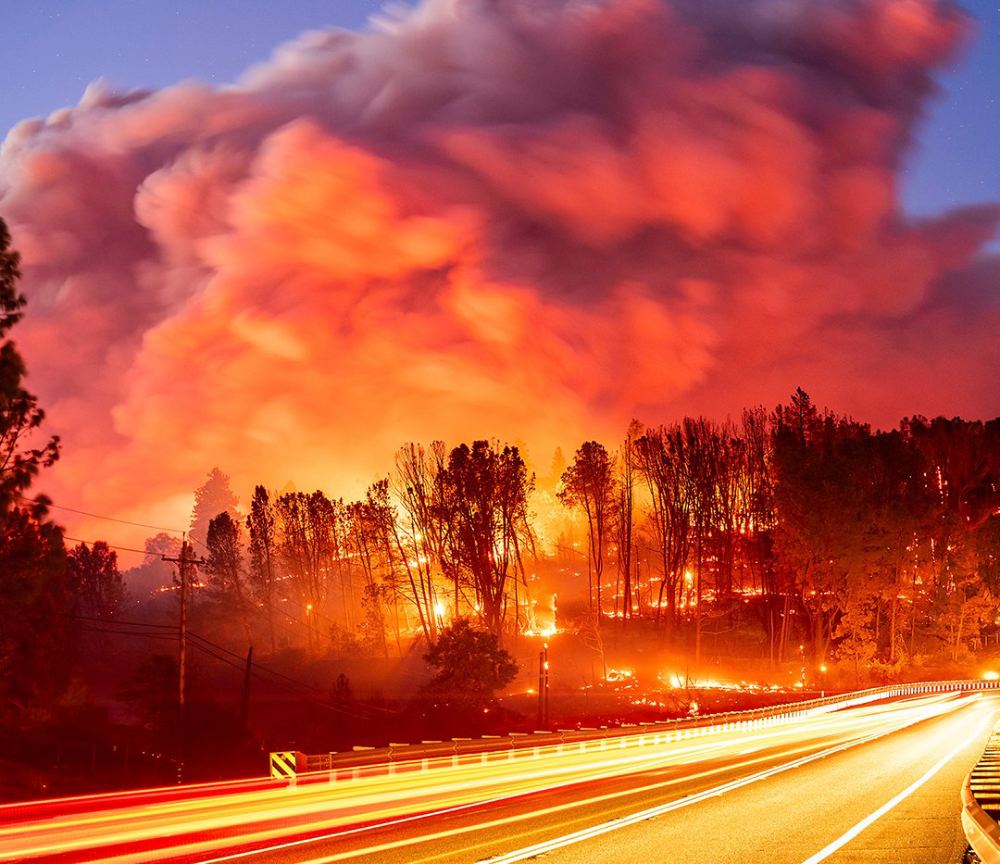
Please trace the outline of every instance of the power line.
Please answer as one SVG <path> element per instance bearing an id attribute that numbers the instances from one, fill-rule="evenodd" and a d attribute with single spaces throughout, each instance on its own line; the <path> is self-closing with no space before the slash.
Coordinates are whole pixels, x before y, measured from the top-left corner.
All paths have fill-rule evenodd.
<path id="1" fill-rule="evenodd" d="M 318 694 L 323 694 L 319 688 L 296 679 L 255 662 L 254 670 L 266 673 L 304 690 Z M 226 661 L 238 668 L 242 668 L 242 656 L 202 636 L 189 632 L 188 636 L 207 644 L 218 651 L 223 652 L 240 661 L 239 665 L 234 661 Z M 388 709 L 384 709 L 377 706 L 372 706 L 387 713 L 393 713 Z M 325 703 L 318 703 L 332 707 L 336 710 L 341 710 L 336 706 L 330 706 Z M 191 642 L 196 647 L 200 647 L 197 642 Z M 272 684 L 281 682 L 268 682 Z"/>
<path id="2" fill-rule="evenodd" d="M 87 625 L 83 628 L 89 632 L 99 632 L 119 635 L 138 636 L 175 640 L 177 626 L 67 613 L 56 613 L 83 622 Z M 391 714 L 391 710 L 377 706 L 365 707 L 357 706 L 352 710 L 317 700 L 314 695 L 323 695 L 321 689 L 254 662 L 251 673 L 265 683 L 282 686 L 289 690 L 297 688 L 314 696 L 308 700 L 322 707 L 361 719 L 368 719 L 373 710 Z M 218 660 L 242 671 L 244 667 L 244 657 L 199 634 L 187 631 L 187 643 Z M 139 630 L 112 629 L 117 627 L 147 628 L 161 632 L 143 632 Z M 280 680 L 261 677 L 262 673 Z"/>
<path id="3" fill-rule="evenodd" d="M 80 628 L 81 632 L 85 632 L 124 636 L 134 636 L 164 640 L 174 642 L 177 637 L 172 633 L 146 632 L 116 628 L 112 626 L 98 626 L 90 621 L 86 621 Z M 314 705 L 360 720 L 370 719 L 371 715 L 369 711 L 362 710 L 352 710 L 342 706 L 333 705 L 302 693 Z M 251 667 L 251 673 L 265 684 L 281 686 L 288 690 L 300 692 L 304 689 L 312 693 L 319 693 L 317 689 L 288 678 L 289 683 L 262 677 L 255 667 Z M 188 638 L 188 644 L 216 660 L 241 671 L 245 669 L 243 661 L 237 662 L 192 639 Z M 283 678 L 288 677 L 268 670 L 273 675 Z M 231 654 L 227 649 L 220 649 Z M 387 712 L 389 709 L 380 709 Z M 101 621 L 108 619 L 95 619 Z"/>
<path id="4" fill-rule="evenodd" d="M 211 552 L 210 547 L 192 534 L 188 533 L 188 539 L 197 543 L 201 546 L 207 551 Z"/>
<path id="5" fill-rule="evenodd" d="M 188 532 L 183 529 L 179 529 L 132 521 L 90 512 L 46 501 L 46 506 L 94 518 L 126 525 L 171 533 L 184 534 Z M 27 502 L 38 503 L 38 499 L 18 494 L 17 497 Z M 192 535 L 188 538 L 208 550 L 207 544 Z M 126 547 L 113 547 L 117 549 Z"/>
<path id="6" fill-rule="evenodd" d="M 360 720 L 371 719 L 371 712 L 359 706 L 354 710 L 322 701 L 314 696 L 310 697 L 302 693 L 313 705 Z M 320 693 L 316 688 L 296 682 L 292 684 L 267 678 L 262 678 L 255 667 L 251 665 L 251 673 L 264 683 L 281 687 L 294 692 L 306 689 L 311 693 Z M 245 668 L 243 662 L 236 662 L 216 652 L 194 640 L 189 640 L 190 644 L 201 651 L 217 660 L 241 671 Z M 279 676 L 283 678 L 288 676 Z"/>
<path id="7" fill-rule="evenodd" d="M 143 628 L 151 628 L 167 630 L 174 632 L 177 630 L 176 625 L 134 621 L 124 619 L 96 616 L 89 616 L 76 613 L 53 613 L 60 615 L 87 622 L 93 622 L 118 626 L 123 625 Z"/>
<path id="8" fill-rule="evenodd" d="M 266 673 L 308 691 L 321 694 L 322 692 L 319 688 L 296 679 L 261 664 L 254 662 L 254 670 Z M 218 651 L 223 652 L 238 660 L 241 665 L 237 668 L 242 668 L 243 656 L 226 648 L 199 634 L 189 631 L 187 636 L 205 643 Z M 381 710 L 387 713 L 392 713 L 389 709 L 385 709 L 374 706 L 377 710 Z"/>
<path id="9" fill-rule="evenodd" d="M 183 529 L 177 529 L 168 527 L 136 522 L 94 513 L 62 505 L 52 503 L 48 501 L 43 501 L 48 506 L 57 509 L 111 522 L 173 533 L 185 533 Z M 38 499 L 18 494 L 17 497 L 25 501 L 33 503 L 39 503 Z"/>
<path id="10" fill-rule="evenodd" d="M 71 537 L 67 535 L 63 535 L 63 539 L 92 546 L 96 543 L 102 543 L 112 549 L 123 551 L 135 552 L 140 554 L 157 556 L 161 553 L 151 552 L 148 550 L 139 550 L 134 548 L 121 546 L 101 541 L 84 540 L 79 538 Z"/>
<path id="11" fill-rule="evenodd" d="M 124 630 L 102 627 L 93 626 L 88 624 L 80 627 L 80 632 L 88 632 L 126 636 L 136 636 L 146 638 L 150 638 L 173 642 L 176 640 L 176 636 L 172 634 L 150 633 L 131 630 Z"/>
<path id="12" fill-rule="evenodd" d="M 153 530 L 185 535 L 185 530 L 122 519 L 53 503 L 49 501 L 44 501 L 46 506 L 57 509 L 106 521 Z M 105 544 L 113 548 L 127 551 L 140 552 L 144 554 L 158 554 L 156 553 L 149 553 L 145 550 L 138 550 L 110 544 Z M 17 494 L 17 497 L 24 501 L 32 503 L 39 503 L 37 498 Z M 197 543 L 207 550 L 207 544 L 192 535 L 189 539 Z M 94 541 L 86 541 L 68 537 L 66 538 L 77 542 L 83 542 L 92 545 Z"/>

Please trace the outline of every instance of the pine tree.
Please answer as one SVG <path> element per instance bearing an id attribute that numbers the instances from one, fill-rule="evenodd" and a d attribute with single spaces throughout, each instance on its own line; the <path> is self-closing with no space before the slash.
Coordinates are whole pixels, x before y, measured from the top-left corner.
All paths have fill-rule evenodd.
<path id="1" fill-rule="evenodd" d="M 48 499 L 43 496 L 28 497 L 28 489 L 42 468 L 50 466 L 59 456 L 58 438 L 44 438 L 39 430 L 45 416 L 34 395 L 24 388 L 25 365 L 8 331 L 20 320 L 26 300 L 18 291 L 19 255 L 9 247 L 11 240 L 6 224 L 0 219 L 0 611 L 0 715 L 8 721 L 27 708 L 40 709 L 42 697 L 57 692 L 68 664 L 61 661 L 67 649 L 65 621 L 60 622 L 53 613 L 66 610 L 65 561 L 61 529 L 48 520 Z"/>
<path id="2" fill-rule="evenodd" d="M 190 523 L 190 533 L 195 542 L 204 549 L 207 543 L 208 527 L 211 520 L 223 512 L 228 512 L 233 521 L 239 524 L 243 520 L 237 510 L 238 499 L 230 488 L 230 478 L 217 467 L 211 470 L 205 483 L 195 491 L 195 500 Z"/>

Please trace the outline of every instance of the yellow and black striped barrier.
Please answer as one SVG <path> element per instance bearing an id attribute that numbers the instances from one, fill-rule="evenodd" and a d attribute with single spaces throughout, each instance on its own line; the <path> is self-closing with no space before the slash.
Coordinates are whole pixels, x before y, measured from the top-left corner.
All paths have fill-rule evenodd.
<path id="1" fill-rule="evenodd" d="M 300 754 L 296 751 L 277 751 L 270 753 L 270 777 L 278 779 L 287 779 L 291 785 L 295 784 L 298 763 Z"/>

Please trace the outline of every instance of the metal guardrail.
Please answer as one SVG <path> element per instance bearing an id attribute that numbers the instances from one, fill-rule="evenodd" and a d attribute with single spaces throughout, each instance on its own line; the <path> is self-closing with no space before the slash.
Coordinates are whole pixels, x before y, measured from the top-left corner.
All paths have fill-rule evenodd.
<path id="1" fill-rule="evenodd" d="M 1000 723 L 993 730 L 983 754 L 964 782 L 961 795 L 963 807 L 961 816 L 964 832 L 971 848 L 984 864 L 1000 864 L 1000 826 L 997 821 L 1000 810 Z"/>
<path id="2" fill-rule="evenodd" d="M 939 692 L 957 692 L 1000 689 L 1000 681 L 956 680 L 889 685 L 814 699 L 742 711 L 704 715 L 700 717 L 608 727 L 551 730 L 414 743 L 395 743 L 380 748 L 356 746 L 352 750 L 311 755 L 295 751 L 285 751 L 280 755 L 294 755 L 295 776 L 272 771 L 272 776 L 294 784 L 299 776 L 330 781 L 449 766 L 456 767 L 497 758 L 516 758 L 525 751 L 537 758 L 543 749 L 549 752 L 561 752 L 570 746 L 580 749 L 638 746 L 723 731 L 748 730 L 827 709 L 834 710 L 890 698 Z"/>

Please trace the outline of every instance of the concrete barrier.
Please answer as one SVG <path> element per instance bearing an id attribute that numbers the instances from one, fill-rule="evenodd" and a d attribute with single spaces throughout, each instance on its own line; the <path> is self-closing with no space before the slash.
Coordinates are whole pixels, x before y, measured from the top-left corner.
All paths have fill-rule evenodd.
<path id="1" fill-rule="evenodd" d="M 966 778 L 961 793 L 963 806 L 961 815 L 963 828 L 970 846 L 984 864 L 1000 864 L 1000 825 L 996 822 L 1000 811 L 1000 724 L 993 730 L 982 757 Z"/>

